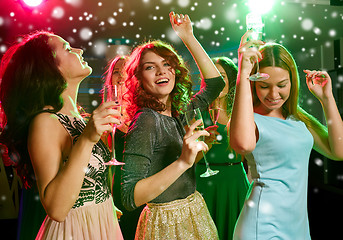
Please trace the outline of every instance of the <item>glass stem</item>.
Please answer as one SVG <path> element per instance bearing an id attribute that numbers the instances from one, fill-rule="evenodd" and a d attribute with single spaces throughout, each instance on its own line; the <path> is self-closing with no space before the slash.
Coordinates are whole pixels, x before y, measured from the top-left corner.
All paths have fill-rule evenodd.
<path id="1" fill-rule="evenodd" d="M 206 166 L 207 169 L 209 169 L 209 164 L 206 158 L 205 152 L 203 150 L 202 152 L 203 156 Z"/>
<path id="2" fill-rule="evenodd" d="M 112 156 L 114 160 L 115 158 L 115 148 L 114 143 L 115 145 L 115 139 L 116 125 L 114 125 L 112 129 L 112 134 L 111 132 L 112 136 L 112 147 L 111 145 L 112 151 Z"/>
<path id="3" fill-rule="evenodd" d="M 257 65 L 257 73 L 259 73 L 259 64 L 258 59 L 256 63 Z"/>

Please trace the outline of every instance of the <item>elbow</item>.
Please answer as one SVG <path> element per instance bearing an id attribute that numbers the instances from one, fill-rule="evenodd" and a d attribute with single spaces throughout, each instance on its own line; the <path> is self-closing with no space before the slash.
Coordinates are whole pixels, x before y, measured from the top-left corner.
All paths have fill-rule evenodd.
<path id="1" fill-rule="evenodd" d="M 65 221 L 72 207 L 75 202 L 71 205 L 63 201 L 59 200 L 57 200 L 55 196 L 53 197 L 51 197 L 41 196 L 41 202 L 43 206 L 48 217 L 57 222 L 61 222 Z"/>
<path id="2" fill-rule="evenodd" d="M 70 211 L 72 206 L 71 206 L 68 208 L 65 203 L 60 203 L 56 201 L 47 202 L 45 198 L 45 201 L 42 201 L 42 205 L 43 205 L 47 215 L 52 219 L 57 222 L 64 222 L 67 217 Z"/>
<path id="3" fill-rule="evenodd" d="M 48 216 L 52 219 L 57 222 L 61 222 L 65 221 L 66 217 L 67 217 L 69 210 L 68 212 L 64 212 L 66 211 L 60 209 L 56 209 L 52 208 L 53 209 L 46 209 L 46 212 Z"/>
<path id="4" fill-rule="evenodd" d="M 256 145 L 257 144 L 251 141 L 246 141 L 234 140 L 230 139 L 230 145 L 233 150 L 237 153 L 243 155 L 245 155 L 252 152 L 255 149 Z"/>
<path id="5" fill-rule="evenodd" d="M 140 193 L 137 189 L 137 184 L 134 190 L 134 193 L 133 200 L 135 208 L 139 207 L 146 203 L 148 201 L 144 201 L 147 200 L 146 195 L 144 195 L 140 194 Z M 144 194 L 147 194 L 147 192 L 144 192 Z"/>
<path id="6" fill-rule="evenodd" d="M 141 206 L 147 202 L 140 201 L 139 198 L 138 200 L 136 196 L 134 200 L 135 206 L 137 208 Z"/>

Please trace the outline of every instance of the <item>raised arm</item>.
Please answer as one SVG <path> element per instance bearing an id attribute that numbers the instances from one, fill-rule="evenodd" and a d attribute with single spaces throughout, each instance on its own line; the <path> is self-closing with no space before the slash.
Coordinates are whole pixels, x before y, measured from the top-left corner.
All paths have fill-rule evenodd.
<path id="1" fill-rule="evenodd" d="M 253 151 L 256 145 L 257 138 L 256 131 L 256 127 L 254 121 L 254 116 L 253 101 L 251 89 L 251 84 L 249 78 L 251 72 L 254 64 L 257 60 L 257 59 L 262 57 L 259 51 L 254 47 L 250 47 L 254 44 L 260 44 L 263 42 L 257 41 L 246 41 L 251 31 L 249 31 L 242 36 L 238 53 L 239 53 L 238 73 L 236 91 L 233 109 L 229 128 L 230 140 L 230 145 L 237 153 L 245 155 L 246 154 Z"/>
<path id="2" fill-rule="evenodd" d="M 207 78 L 212 78 L 220 76 L 219 72 L 212 61 L 194 35 L 191 21 L 188 15 L 178 14 L 171 12 L 169 15 L 171 24 L 176 34 L 180 37 L 187 48 L 192 55 L 200 71 L 202 78 L 209 79 Z"/>
<path id="3" fill-rule="evenodd" d="M 332 92 L 332 81 L 328 73 L 324 71 L 317 71 L 303 70 L 306 74 L 306 82 L 308 87 L 310 91 L 320 102 L 323 108 L 326 120 L 328 131 L 327 133 L 316 129 L 310 129 L 311 132 L 314 138 L 315 143 L 314 148 L 322 154 L 333 160 L 343 160 L 343 124 L 342 119 L 339 112 Z"/>
<path id="4" fill-rule="evenodd" d="M 99 140 L 104 131 L 111 131 L 110 123 L 120 124 L 119 120 L 108 115 L 120 117 L 120 113 L 116 110 L 109 108 L 114 106 L 115 102 L 108 102 L 98 107 L 93 113 L 87 125 L 75 144 L 73 146 L 70 137 L 57 118 L 53 115 L 49 113 L 43 113 L 36 116 L 30 125 L 28 141 L 28 148 L 35 173 L 36 179 L 41 201 L 47 214 L 53 219 L 57 221 L 63 221 L 74 204 L 79 194 L 93 147 Z M 68 159 L 64 164 L 62 161 Z"/>

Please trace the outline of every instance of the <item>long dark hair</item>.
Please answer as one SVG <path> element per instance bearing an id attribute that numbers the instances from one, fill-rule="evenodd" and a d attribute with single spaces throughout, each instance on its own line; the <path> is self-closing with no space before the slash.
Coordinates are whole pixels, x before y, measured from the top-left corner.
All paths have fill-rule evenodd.
<path id="1" fill-rule="evenodd" d="M 225 71 L 226 75 L 227 75 L 229 88 L 228 87 L 228 92 L 226 93 L 225 102 L 227 106 L 227 113 L 230 117 L 231 115 L 233 106 L 234 98 L 236 87 L 236 82 L 237 78 L 238 68 L 233 61 L 230 58 L 223 56 L 221 57 L 217 57 L 212 59 L 213 62 L 222 66 Z"/>
<path id="2" fill-rule="evenodd" d="M 0 143 L 7 146 L 9 156 L 17 170 L 18 175 L 21 179 L 25 187 L 31 187 L 34 181 L 34 174 L 27 147 L 28 130 L 30 122 L 35 115 L 42 111 L 45 106 L 52 106 L 55 112 L 59 111 L 63 105 L 63 101 L 61 95 L 66 87 L 66 82 L 58 68 L 58 63 L 54 55 L 54 51 L 48 43 L 49 38 L 54 34 L 46 31 L 39 31 L 24 36 L 22 41 L 10 47 L 6 52 L 1 60 L 0 73 L 1 82 L 0 89 L 0 97 L 3 114 L 2 122 L 4 126 L 3 130 L 0 136 Z"/>
<path id="3" fill-rule="evenodd" d="M 157 40 L 147 42 L 136 47 L 131 54 L 125 66 L 127 77 L 125 82 L 127 89 L 127 93 L 124 95 L 127 102 L 127 113 L 131 119 L 139 108 L 147 107 L 157 111 L 164 111 L 166 108 L 165 104 L 161 103 L 158 99 L 145 91 L 142 85 L 141 79 L 142 65 L 141 59 L 146 52 L 151 51 L 164 58 L 171 66 L 175 71 L 175 86 L 171 93 L 172 107 L 172 114 L 175 116 L 182 112 L 182 111 L 190 100 L 192 87 L 192 83 L 189 76 L 189 71 L 186 67 L 184 62 L 180 55 L 175 50 L 172 46 L 162 41 Z"/>

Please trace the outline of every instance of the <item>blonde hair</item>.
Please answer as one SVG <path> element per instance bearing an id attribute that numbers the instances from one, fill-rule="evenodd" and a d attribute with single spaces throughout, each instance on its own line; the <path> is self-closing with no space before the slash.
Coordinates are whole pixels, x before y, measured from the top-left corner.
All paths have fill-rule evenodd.
<path id="1" fill-rule="evenodd" d="M 313 116 L 300 107 L 299 102 L 299 91 L 300 85 L 298 69 L 295 61 L 293 57 L 289 51 L 283 46 L 279 44 L 275 43 L 266 43 L 260 50 L 262 55 L 262 59 L 259 63 L 260 68 L 269 67 L 278 67 L 287 70 L 289 73 L 291 84 L 290 94 L 288 100 L 284 103 L 283 107 L 283 113 L 285 117 L 292 116 L 297 119 L 305 123 L 307 127 L 318 131 L 320 135 L 327 135 L 327 128 L 323 125 Z M 252 89 L 253 93 L 254 105 L 258 105 L 260 103 L 256 95 L 255 85 L 253 83 Z"/>

